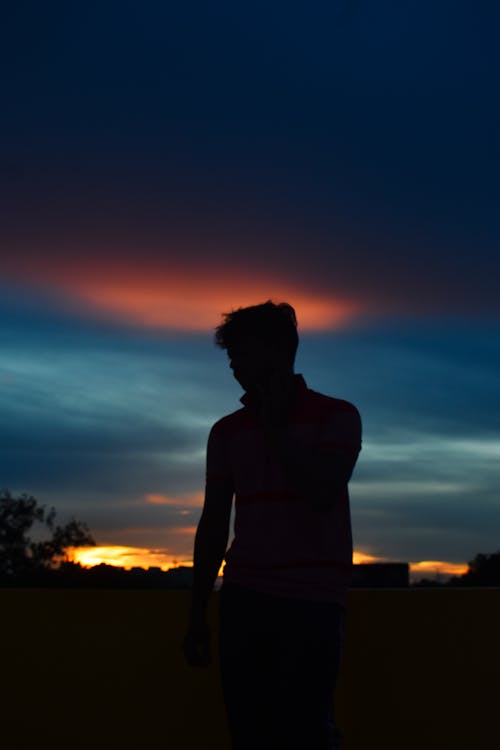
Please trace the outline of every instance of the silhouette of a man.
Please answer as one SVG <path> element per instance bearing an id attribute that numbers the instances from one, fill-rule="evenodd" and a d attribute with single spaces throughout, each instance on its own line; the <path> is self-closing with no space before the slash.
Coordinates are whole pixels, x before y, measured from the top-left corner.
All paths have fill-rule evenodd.
<path id="1" fill-rule="evenodd" d="M 342 651 L 347 594 L 352 572 L 352 544 L 348 484 L 361 447 L 361 419 L 353 404 L 309 389 L 302 375 L 293 372 L 298 340 L 295 311 L 289 304 L 268 302 L 227 313 L 215 334 L 216 344 L 227 351 L 234 376 L 244 389 L 243 407 L 214 423 L 207 442 L 205 503 L 195 539 L 192 605 L 188 629 L 181 648 L 191 666 L 207 666 L 210 662 L 210 634 L 205 611 L 219 568 L 225 558 L 219 610 L 219 645 L 221 682 L 233 750 L 328 750 L 339 747 L 340 734 L 334 726 L 334 694 Z M 233 494 L 235 498 L 235 536 L 229 551 L 227 547 Z"/>

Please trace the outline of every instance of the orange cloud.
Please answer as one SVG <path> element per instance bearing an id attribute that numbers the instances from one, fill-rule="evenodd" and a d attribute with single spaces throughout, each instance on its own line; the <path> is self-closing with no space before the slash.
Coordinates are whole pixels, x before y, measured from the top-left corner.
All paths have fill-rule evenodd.
<path id="1" fill-rule="evenodd" d="M 13 265 L 6 269 L 7 275 L 63 295 L 64 303 L 73 308 L 88 311 L 112 320 L 153 328 L 181 331 L 205 331 L 220 323 L 222 312 L 228 312 L 238 307 L 261 303 L 269 299 L 289 302 L 296 310 L 300 330 L 323 331 L 343 327 L 363 309 L 358 301 L 318 292 L 283 275 L 277 276 L 232 268 L 215 268 L 211 265 L 167 264 L 163 261 L 154 264 L 149 260 L 140 265 L 126 258 L 113 263 L 109 260 L 92 259 L 83 264 L 80 256 L 68 264 L 42 264 L 36 259 L 21 271 Z"/>

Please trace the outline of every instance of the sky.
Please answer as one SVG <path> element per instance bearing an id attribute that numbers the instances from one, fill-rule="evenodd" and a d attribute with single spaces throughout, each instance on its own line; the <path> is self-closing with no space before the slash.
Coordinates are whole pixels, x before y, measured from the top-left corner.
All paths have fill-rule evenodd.
<path id="1" fill-rule="evenodd" d="M 194 537 L 203 505 L 206 440 L 212 423 L 241 407 L 242 392 L 212 334 L 226 311 L 268 300 L 289 302 L 296 310 L 300 342 L 295 367 L 311 389 L 354 402 L 363 419 L 363 447 L 350 484 L 355 559 L 409 561 L 413 575 L 464 571 L 469 559 L 500 549 L 500 407 L 498 369 L 500 362 L 500 199 L 499 8 L 496 3 L 454 1 L 271 3 L 55 2 L 43 4 L 21 0 L 5 9 L 1 43 L 3 107 L 0 148 L 0 486 L 56 508 L 59 523 L 74 517 L 87 523 L 98 545 L 88 560 L 127 565 L 192 564 Z"/>

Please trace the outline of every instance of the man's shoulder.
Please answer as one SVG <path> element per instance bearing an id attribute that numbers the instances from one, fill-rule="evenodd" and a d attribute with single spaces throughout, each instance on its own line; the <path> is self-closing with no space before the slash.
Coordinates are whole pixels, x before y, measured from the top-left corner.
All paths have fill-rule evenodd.
<path id="1" fill-rule="evenodd" d="M 219 418 L 211 427 L 211 432 L 222 434 L 230 433 L 239 428 L 244 423 L 247 409 L 244 406 L 234 411 Z"/>
<path id="2" fill-rule="evenodd" d="M 336 447 L 343 446 L 352 448 L 359 452 L 361 446 L 362 428 L 361 416 L 356 406 L 351 402 L 344 399 L 327 395 L 310 389 L 307 406 L 308 420 L 322 425 L 323 435 L 322 442 Z"/>
<path id="3" fill-rule="evenodd" d="M 355 416 L 359 417 L 359 411 L 353 403 L 347 400 L 322 393 L 308 387 L 307 392 L 308 400 L 312 407 L 312 408 L 320 410 L 324 413 L 328 412 L 333 413 L 349 413 Z"/>

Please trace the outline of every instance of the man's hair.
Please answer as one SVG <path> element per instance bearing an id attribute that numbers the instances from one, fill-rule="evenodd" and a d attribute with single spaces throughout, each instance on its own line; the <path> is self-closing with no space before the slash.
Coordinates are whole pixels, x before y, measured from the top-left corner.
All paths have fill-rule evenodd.
<path id="1" fill-rule="evenodd" d="M 293 367 L 298 344 L 297 321 L 294 308 L 286 302 L 276 304 L 270 300 L 265 303 L 244 308 L 239 308 L 228 313 L 223 313 L 224 322 L 215 328 L 215 345 L 227 350 L 244 341 L 248 335 L 282 348 L 288 358 L 289 364 Z"/>

